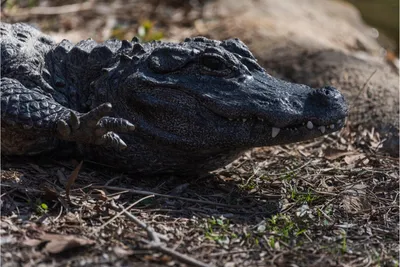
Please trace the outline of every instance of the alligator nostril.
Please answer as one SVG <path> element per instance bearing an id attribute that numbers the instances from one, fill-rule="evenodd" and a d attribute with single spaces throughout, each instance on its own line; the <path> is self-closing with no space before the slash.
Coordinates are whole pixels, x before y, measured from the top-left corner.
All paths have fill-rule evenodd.
<path id="1" fill-rule="evenodd" d="M 333 96 L 336 89 L 334 87 L 330 86 L 326 86 L 324 87 L 323 87 L 321 91 L 327 96 L 331 96 L 333 93 Z"/>

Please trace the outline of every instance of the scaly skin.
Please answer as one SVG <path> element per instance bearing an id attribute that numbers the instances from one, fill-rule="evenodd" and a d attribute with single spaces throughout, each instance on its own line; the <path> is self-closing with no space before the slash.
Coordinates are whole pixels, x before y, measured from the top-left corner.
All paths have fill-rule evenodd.
<path id="1" fill-rule="evenodd" d="M 54 43 L 50 38 L 27 24 L 1 24 L 1 85 L 2 153 L 12 155 L 36 154 L 58 148 L 65 142 L 74 146 L 88 159 L 116 167 L 120 170 L 147 175 L 171 173 L 187 175 L 198 175 L 223 166 L 233 160 L 240 153 L 252 147 L 292 143 L 313 138 L 342 129 L 347 112 L 347 107 L 343 96 L 333 87 L 313 89 L 305 85 L 289 83 L 270 76 L 260 67 L 247 47 L 238 39 L 218 41 L 197 37 L 178 44 L 165 42 L 138 43 L 135 38 L 132 42 L 112 40 L 99 44 L 92 40 L 86 40 L 74 45 L 65 40 L 59 44 Z"/>

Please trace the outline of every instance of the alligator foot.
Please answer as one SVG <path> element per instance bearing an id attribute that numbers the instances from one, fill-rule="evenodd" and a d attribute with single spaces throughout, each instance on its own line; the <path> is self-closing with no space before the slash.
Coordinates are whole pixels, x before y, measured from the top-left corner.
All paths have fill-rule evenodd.
<path id="1" fill-rule="evenodd" d="M 105 103 L 87 113 L 77 115 L 75 112 L 71 111 L 69 119 L 67 120 L 60 119 L 57 123 L 57 131 L 62 139 L 79 143 L 90 143 L 100 145 L 110 146 L 116 149 L 121 150 L 127 147 L 126 143 L 121 139 L 117 133 L 126 133 L 131 132 L 136 128 L 133 124 L 126 120 L 121 118 L 107 117 L 106 115 L 111 112 L 112 106 L 110 103 Z"/>

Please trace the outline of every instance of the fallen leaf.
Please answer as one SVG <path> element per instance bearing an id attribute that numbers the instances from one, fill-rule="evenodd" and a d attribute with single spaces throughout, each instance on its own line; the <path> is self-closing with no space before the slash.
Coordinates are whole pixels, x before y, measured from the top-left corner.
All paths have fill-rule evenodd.
<path id="1" fill-rule="evenodd" d="M 70 189 L 72 185 L 75 181 L 78 176 L 78 175 L 83 163 L 83 161 L 81 161 L 77 167 L 74 170 L 68 179 L 68 181 L 66 187 L 66 195 L 69 202 L 71 202 L 70 197 Z"/>
<path id="2" fill-rule="evenodd" d="M 345 156 L 344 161 L 349 165 L 353 164 L 360 160 L 361 159 L 365 158 L 365 155 L 363 154 L 359 154 L 357 155 L 349 155 Z"/>
<path id="3" fill-rule="evenodd" d="M 50 185 L 45 185 L 43 189 L 43 199 L 50 201 L 57 200 L 59 196 L 59 194 L 55 188 L 48 186 Z"/>
<path id="4" fill-rule="evenodd" d="M 342 197 L 341 205 L 344 210 L 348 213 L 358 213 L 362 211 L 370 208 L 370 205 L 367 198 L 364 196 L 356 196 L 346 195 Z"/>
<path id="5" fill-rule="evenodd" d="M 45 241 L 48 241 L 44 249 L 46 251 L 53 254 L 57 254 L 73 248 L 91 245 L 95 243 L 93 240 L 91 240 L 75 237 L 77 236 L 67 235 L 47 234 L 43 234 L 40 238 Z"/>
<path id="6" fill-rule="evenodd" d="M 343 191 L 341 195 L 342 197 L 341 205 L 346 212 L 351 213 L 357 213 L 363 210 L 369 209 L 371 206 L 370 202 L 367 196 L 367 191 L 366 193 L 367 186 L 363 184 L 356 184 L 354 185 L 349 185 L 347 189 Z"/>
<path id="7" fill-rule="evenodd" d="M 102 190 L 98 189 L 94 189 L 90 192 L 90 196 L 96 199 L 99 199 L 104 201 L 108 200 L 107 194 Z"/>
<path id="8" fill-rule="evenodd" d="M 129 249 L 125 249 L 121 247 L 114 247 L 113 250 L 115 254 L 119 257 L 123 257 L 130 256 L 134 254 L 134 251 Z"/>
<path id="9" fill-rule="evenodd" d="M 78 215 L 71 212 L 68 212 L 64 217 L 65 222 L 69 224 L 81 225 L 81 221 Z"/>
<path id="10" fill-rule="evenodd" d="M 33 239 L 28 238 L 22 242 L 22 244 L 27 246 L 34 247 L 38 246 L 39 245 L 44 242 L 43 240 Z"/>
<path id="11" fill-rule="evenodd" d="M 329 147 L 327 147 L 324 151 L 324 157 L 329 160 L 334 160 L 347 155 L 352 155 L 356 152 L 350 151 L 337 149 Z"/>

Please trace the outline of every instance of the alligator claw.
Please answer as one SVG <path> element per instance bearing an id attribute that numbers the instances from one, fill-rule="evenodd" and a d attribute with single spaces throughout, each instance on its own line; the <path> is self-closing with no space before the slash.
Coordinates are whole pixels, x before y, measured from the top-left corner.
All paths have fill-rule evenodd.
<path id="1" fill-rule="evenodd" d="M 71 130 L 69 126 L 66 121 L 65 121 L 61 119 L 57 123 L 57 130 L 60 135 L 64 137 L 68 137 L 71 133 Z"/>
<path id="2" fill-rule="evenodd" d="M 57 122 L 57 131 L 61 138 L 68 141 L 73 141 L 79 143 L 90 143 L 100 145 L 110 146 L 118 150 L 125 149 L 127 146 L 125 142 L 119 137 L 117 133 L 125 133 L 132 132 L 135 128 L 135 126 L 127 120 L 121 118 L 107 117 L 105 115 L 109 114 L 112 108 L 111 103 L 106 103 L 99 106 L 87 113 L 83 114 L 77 114 L 71 110 L 69 119 L 65 120 L 61 119 Z"/>
<path id="3" fill-rule="evenodd" d="M 125 142 L 116 134 L 113 132 L 109 132 L 101 136 L 101 138 L 96 141 L 95 144 L 100 145 L 110 146 L 118 150 L 122 150 L 126 148 L 127 148 L 127 146 Z"/>
<path id="4" fill-rule="evenodd" d="M 103 117 L 110 113 L 112 109 L 112 107 L 111 103 L 104 103 L 95 108 L 91 111 L 89 113 L 90 115 L 93 119 L 98 121 L 99 120 Z"/>
<path id="5" fill-rule="evenodd" d="M 107 117 L 103 117 L 98 123 L 97 126 L 100 128 L 104 128 L 108 130 L 109 131 L 124 133 L 130 132 L 134 130 L 135 130 L 135 126 L 127 120 L 120 118 Z"/>

